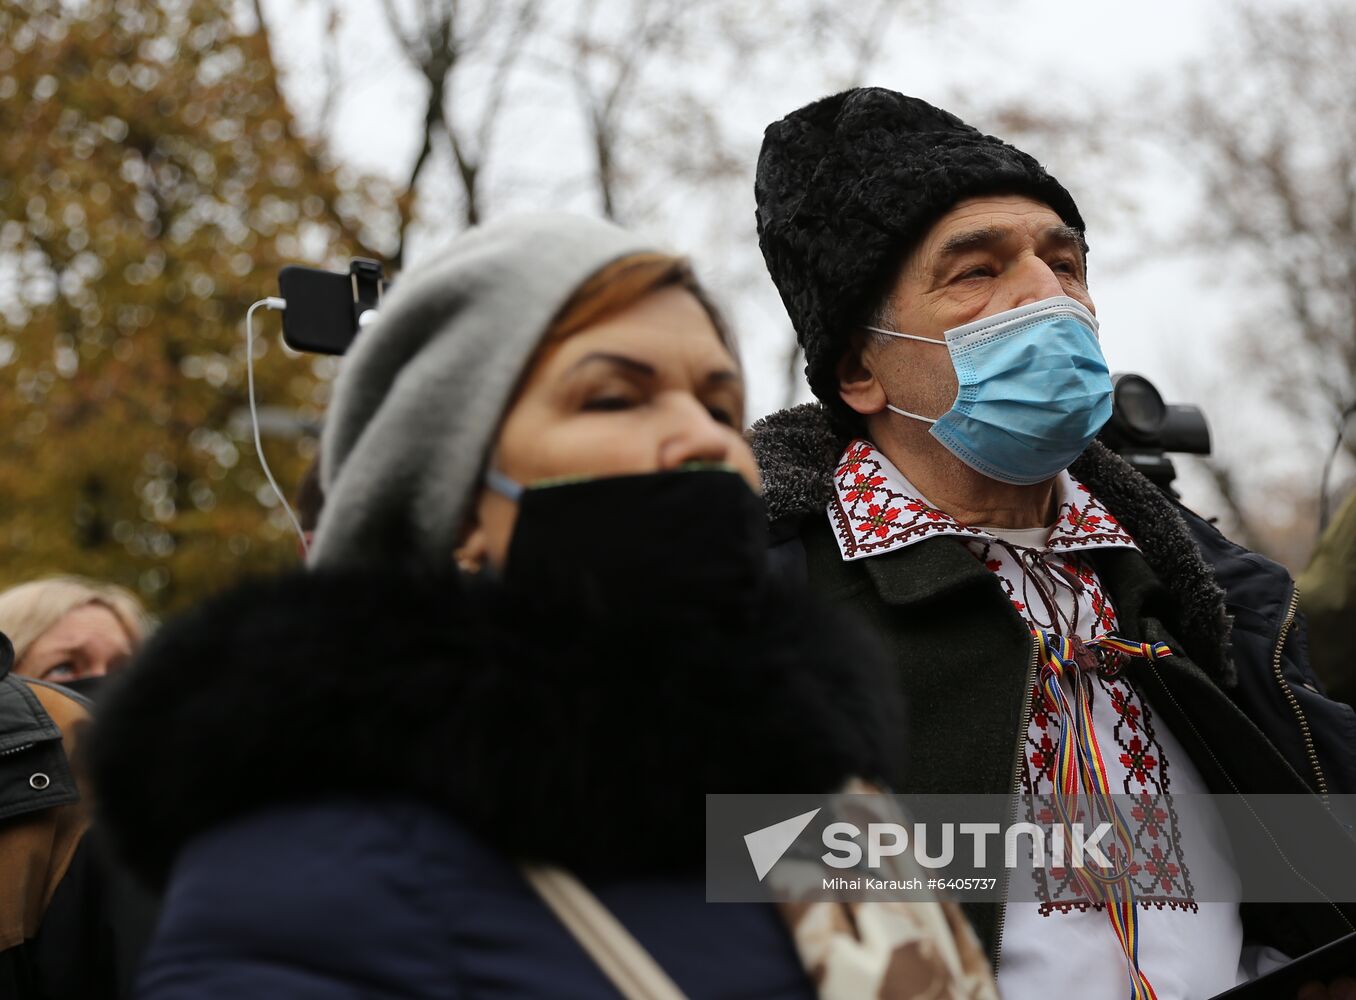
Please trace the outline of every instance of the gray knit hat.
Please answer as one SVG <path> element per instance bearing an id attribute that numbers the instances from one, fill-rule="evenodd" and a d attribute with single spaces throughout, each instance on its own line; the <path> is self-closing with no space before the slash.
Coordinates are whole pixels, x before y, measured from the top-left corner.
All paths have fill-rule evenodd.
<path id="1" fill-rule="evenodd" d="M 654 248 L 637 237 L 601 220 L 553 214 L 501 218 L 465 232 L 442 255 L 401 277 L 374 324 L 363 330 L 343 363 L 322 437 L 321 470 L 326 501 L 309 558 L 311 567 L 363 564 L 447 565 L 509 400 L 549 325 L 577 289 L 607 264 Z"/>

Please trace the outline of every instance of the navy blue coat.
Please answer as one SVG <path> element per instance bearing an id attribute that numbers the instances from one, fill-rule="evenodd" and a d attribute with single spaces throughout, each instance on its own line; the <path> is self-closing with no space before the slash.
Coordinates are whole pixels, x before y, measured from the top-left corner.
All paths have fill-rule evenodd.
<path id="1" fill-rule="evenodd" d="M 1314 791 L 1325 794 L 1356 794 L 1356 711 L 1347 703 L 1328 697 L 1308 658 L 1306 627 L 1293 578 L 1284 567 L 1227 539 L 1215 526 L 1185 508 L 1180 508 L 1185 523 L 1220 586 L 1231 622 L 1231 655 L 1236 667 L 1237 683 L 1228 693 L 1284 755 Z"/>
<path id="2" fill-rule="evenodd" d="M 877 780 L 887 767 L 899 719 L 880 653 L 860 632 L 802 595 L 769 588 L 741 613 L 699 624 L 563 619 L 551 607 L 507 599 L 491 584 L 326 572 L 248 585 L 161 629 L 107 700 L 92 740 L 91 764 L 104 826 L 134 870 L 166 891 L 163 915 L 139 982 L 147 1000 L 198 997 L 610 997 L 616 991 L 520 875 L 515 858 L 559 865 L 578 875 L 691 997 L 809 997 L 814 992 L 775 908 L 704 902 L 705 794 L 724 792 L 829 792 L 855 774 Z"/>
<path id="3" fill-rule="evenodd" d="M 207 833 L 187 845 L 176 864 L 159 933 L 140 980 L 139 996 L 151 1000 L 203 997 L 375 998 L 610 997 L 616 994 L 609 982 L 508 861 L 434 809 L 415 802 L 333 802 L 260 812 Z M 690 997 L 813 998 L 814 994 L 779 916 L 767 905 L 706 904 L 700 877 L 631 879 L 592 885 L 593 890 Z"/>

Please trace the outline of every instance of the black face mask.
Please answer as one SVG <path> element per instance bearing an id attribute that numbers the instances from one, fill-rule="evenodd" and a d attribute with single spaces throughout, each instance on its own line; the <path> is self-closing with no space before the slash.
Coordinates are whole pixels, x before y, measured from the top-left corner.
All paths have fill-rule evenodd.
<path id="1" fill-rule="evenodd" d="M 505 583 L 529 600 L 540 599 L 585 613 L 676 620 L 711 618 L 741 620 L 758 604 L 767 578 L 767 538 L 765 505 L 739 474 L 725 469 L 702 468 L 589 480 L 523 489 L 504 574 Z"/>
<path id="2" fill-rule="evenodd" d="M 95 676 L 70 681 L 62 682 L 62 686 L 71 690 L 93 701 L 97 701 L 102 693 L 109 679 L 107 676 Z"/>

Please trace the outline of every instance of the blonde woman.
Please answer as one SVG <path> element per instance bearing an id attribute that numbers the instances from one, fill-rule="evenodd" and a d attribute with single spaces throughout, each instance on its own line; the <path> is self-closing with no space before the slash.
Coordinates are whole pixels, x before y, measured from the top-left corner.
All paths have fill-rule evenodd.
<path id="1" fill-rule="evenodd" d="M 72 575 L 50 577 L 18 585 L 0 593 L 0 631 L 6 634 L 15 648 L 14 673 L 56 683 L 66 683 L 111 675 L 123 667 L 146 634 L 148 620 L 142 605 L 130 591 L 117 586 Z"/>
<path id="2" fill-rule="evenodd" d="M 121 668 L 143 638 L 147 619 L 138 601 L 125 589 L 65 575 L 26 583 L 0 593 L 0 732 L 0 907 L 0 996 L 56 998 L 122 995 L 129 983 L 132 963 L 150 929 L 153 908 L 123 878 L 111 873 L 87 835 L 89 817 L 81 783 L 71 762 L 89 715 L 89 702 L 65 685 L 87 687 Z"/>

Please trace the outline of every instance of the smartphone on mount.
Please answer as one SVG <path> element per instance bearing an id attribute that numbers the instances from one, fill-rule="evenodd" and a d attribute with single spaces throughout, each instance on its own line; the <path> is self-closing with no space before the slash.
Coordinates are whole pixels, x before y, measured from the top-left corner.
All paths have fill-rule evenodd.
<path id="1" fill-rule="evenodd" d="M 279 274 L 280 295 L 287 303 L 283 316 L 283 338 L 288 347 L 298 351 L 342 356 L 348 350 L 359 332 L 363 314 L 378 307 L 387 288 L 381 264 L 374 260 L 356 258 L 351 261 L 348 274 L 292 265 L 282 268 Z"/>

